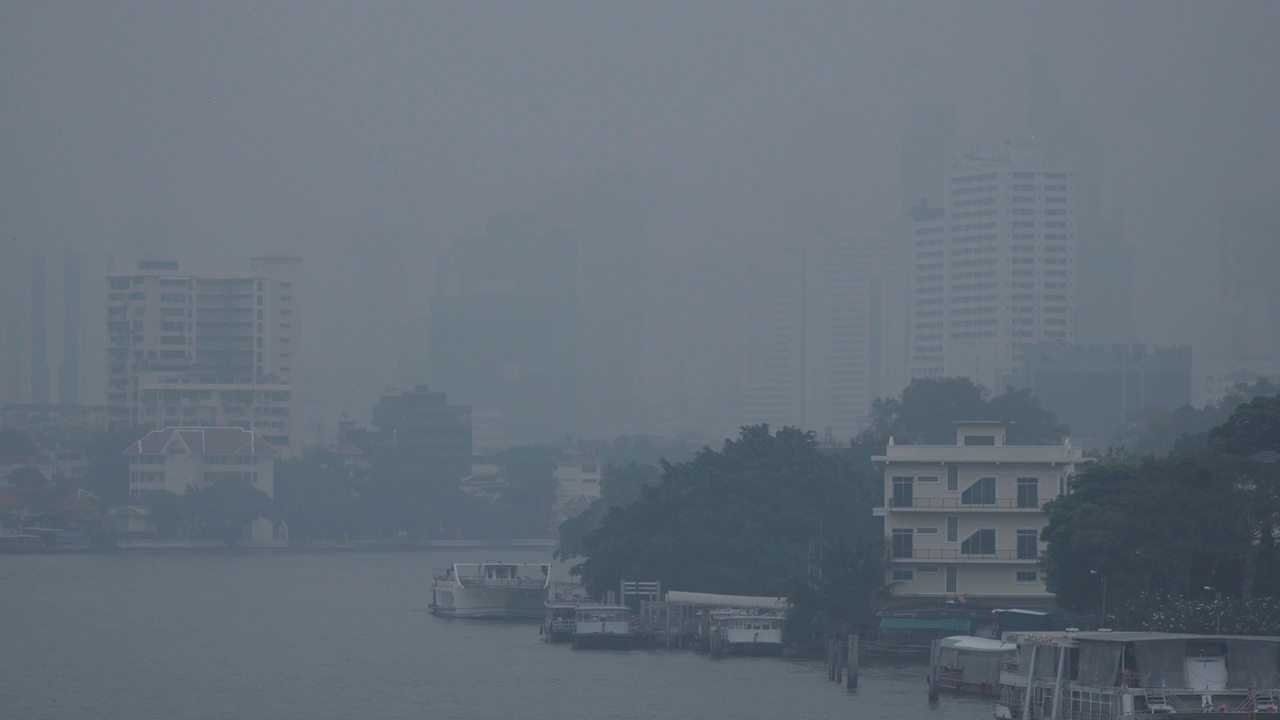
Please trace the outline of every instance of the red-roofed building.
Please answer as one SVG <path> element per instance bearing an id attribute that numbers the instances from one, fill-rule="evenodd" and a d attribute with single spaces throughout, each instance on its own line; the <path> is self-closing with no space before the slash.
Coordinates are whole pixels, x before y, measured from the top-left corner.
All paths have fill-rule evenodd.
<path id="1" fill-rule="evenodd" d="M 162 491 L 184 494 L 188 486 L 203 488 L 221 479 L 246 479 L 270 497 L 274 496 L 274 466 L 281 453 L 258 434 L 238 427 L 198 428 L 175 427 L 150 432 L 123 452 L 130 458 L 130 496 L 139 499 L 149 492 Z"/>

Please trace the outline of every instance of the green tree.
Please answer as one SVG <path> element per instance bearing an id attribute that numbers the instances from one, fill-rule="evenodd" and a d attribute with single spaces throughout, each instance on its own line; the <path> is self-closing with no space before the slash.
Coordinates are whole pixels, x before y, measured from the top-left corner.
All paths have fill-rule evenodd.
<path id="1" fill-rule="evenodd" d="M 854 608 L 869 607 L 869 603 L 842 598 L 840 605 L 822 601 L 823 593 L 813 590 L 809 550 L 814 542 L 830 544 L 833 567 L 875 567 L 883 556 L 883 540 L 871 510 L 882 491 L 878 482 L 856 473 L 843 457 L 820 451 L 813 434 L 787 427 L 771 434 L 767 424 L 742 428 L 738 439 L 726 441 L 720 452 L 705 448 L 689 462 L 664 465 L 660 483 L 643 488 L 637 501 L 609 509 L 598 528 L 588 534 L 583 543 L 586 559 L 574 568 L 594 594 L 615 586 L 620 579 L 661 580 L 664 587 L 695 591 L 774 596 L 804 593 L 808 612 L 825 611 L 827 621 L 856 625 L 866 619 L 842 617 Z M 883 583 L 877 568 L 867 573 L 870 580 L 847 588 L 850 593 L 870 595 Z"/>
<path id="2" fill-rule="evenodd" d="M 80 485 L 108 503 L 123 504 L 129 500 L 129 457 L 124 454 L 129 447 L 146 435 L 147 431 L 134 427 L 126 427 L 113 430 L 102 430 L 94 432 L 87 442 L 84 452 L 88 467 Z"/>
<path id="3" fill-rule="evenodd" d="M 239 478 L 233 479 L 223 478 L 204 488 L 188 487 L 184 496 L 187 515 L 193 523 L 202 528 L 208 533 L 223 540 L 229 545 L 237 544 L 241 533 L 249 522 L 259 517 L 272 517 L 272 500 L 263 492 L 254 487 L 251 481 Z"/>
<path id="4" fill-rule="evenodd" d="M 369 520 L 367 506 L 362 495 L 366 481 L 362 474 L 347 467 L 343 456 L 330 450 L 318 449 L 298 458 L 293 458 L 279 463 L 275 478 L 275 503 L 278 515 L 288 523 L 291 537 L 303 539 L 344 539 L 362 536 L 367 530 Z"/>
<path id="5" fill-rule="evenodd" d="M 1209 431 L 1227 421 L 1236 408 L 1257 398 L 1276 395 L 1280 388 L 1266 379 L 1261 379 L 1251 385 L 1239 384 L 1221 400 L 1201 408 L 1186 406 L 1168 412 L 1156 410 L 1147 411 L 1132 420 L 1113 440 L 1113 445 L 1126 448 L 1131 457 L 1163 457 L 1169 453 L 1192 454 L 1207 450 Z"/>
<path id="6" fill-rule="evenodd" d="M 953 444 L 955 439 L 954 422 L 965 420 L 1009 420 L 1008 439 L 1009 444 L 1058 444 L 1068 435 L 1068 428 L 1060 423 L 1052 412 L 1042 407 L 1030 391 L 1009 389 L 1003 394 L 991 398 L 986 389 L 967 378 L 916 378 L 905 388 L 900 398 L 877 399 L 873 404 L 869 419 L 869 427 L 861 436 L 882 450 L 889 437 L 902 444 Z"/>
<path id="7" fill-rule="evenodd" d="M 628 462 L 624 464 L 607 464 L 601 472 L 601 497 L 595 501 L 585 510 L 561 523 L 558 533 L 559 542 L 555 554 L 556 559 L 564 560 L 581 556 L 585 549 L 586 537 L 598 528 L 601 519 L 610 508 L 627 505 L 638 500 L 646 487 L 656 485 L 661 479 L 660 467 L 639 462 Z"/>
<path id="8" fill-rule="evenodd" d="M 1280 395 L 1257 397 L 1236 407 L 1226 421 L 1208 432 L 1208 445 L 1216 453 L 1234 455 L 1248 455 L 1264 451 L 1280 452 Z"/>

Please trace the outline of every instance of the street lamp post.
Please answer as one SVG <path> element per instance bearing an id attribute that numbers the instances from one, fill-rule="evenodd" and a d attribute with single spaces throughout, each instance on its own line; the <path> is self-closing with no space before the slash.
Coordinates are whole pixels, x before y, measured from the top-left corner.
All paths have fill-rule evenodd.
<path id="1" fill-rule="evenodd" d="M 1107 575 L 1097 570 L 1090 570 L 1090 574 L 1100 578 L 1102 585 L 1102 606 L 1101 619 L 1099 627 L 1105 627 L 1107 622 L 1107 616 L 1106 612 L 1107 602 Z"/>

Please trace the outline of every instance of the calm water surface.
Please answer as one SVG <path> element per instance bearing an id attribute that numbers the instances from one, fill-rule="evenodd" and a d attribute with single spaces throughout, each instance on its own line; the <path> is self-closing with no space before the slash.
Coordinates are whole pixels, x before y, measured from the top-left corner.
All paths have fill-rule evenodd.
<path id="1" fill-rule="evenodd" d="M 297 718 L 311 720 L 362 718 L 522 718 L 556 720 L 615 718 L 934 718 L 938 720 L 987 720 L 993 711 L 991 701 L 950 697 L 933 707 L 927 703 L 923 665 L 864 665 L 856 693 L 828 682 L 821 662 L 748 657 L 715 661 L 692 653 L 671 651 L 580 651 L 540 642 L 537 626 L 435 618 L 428 611 L 431 569 L 455 561 L 493 559 L 546 561 L 538 552 L 489 550 L 384 554 L 230 553 L 0 556 L 0 608 L 4 617 L 0 649 L 0 717 L 60 720 Z"/>

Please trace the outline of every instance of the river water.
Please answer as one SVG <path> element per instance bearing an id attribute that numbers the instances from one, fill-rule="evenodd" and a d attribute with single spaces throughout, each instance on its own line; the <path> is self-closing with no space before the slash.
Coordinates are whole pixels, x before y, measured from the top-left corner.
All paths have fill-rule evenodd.
<path id="1" fill-rule="evenodd" d="M 443 619 L 428 614 L 431 570 L 459 560 L 546 561 L 541 552 L 488 550 L 408 553 L 300 553 L 292 552 L 120 553 L 109 555 L 0 556 L 0 718 L 64 720 L 218 719 L 482 718 L 567 720 L 611 718 L 921 718 L 987 720 L 994 709 L 991 701 L 945 695 L 939 705 L 928 705 L 924 665 L 864 664 L 856 692 L 828 682 L 821 661 L 750 658 L 715 659 L 679 651 L 580 651 L 540 642 L 537 625 Z"/>

